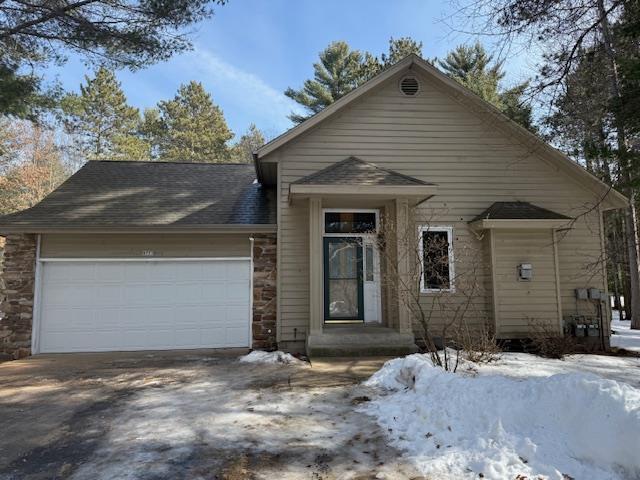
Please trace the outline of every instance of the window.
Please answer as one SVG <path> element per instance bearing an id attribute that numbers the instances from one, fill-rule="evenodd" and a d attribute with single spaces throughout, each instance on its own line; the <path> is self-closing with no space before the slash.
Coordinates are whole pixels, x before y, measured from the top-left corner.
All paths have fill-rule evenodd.
<path id="1" fill-rule="evenodd" d="M 372 243 L 365 246 L 365 281 L 371 282 L 374 281 L 374 257 L 373 259 L 374 252 Z"/>
<path id="2" fill-rule="evenodd" d="M 426 292 L 454 291 L 453 279 L 454 277 L 453 266 L 452 227 L 420 227 L 420 251 L 422 266 L 421 291 Z"/>
<path id="3" fill-rule="evenodd" d="M 366 233 L 371 233 L 376 231 L 376 212 L 347 212 L 327 211 L 325 214 L 325 233 L 333 234 Z"/>

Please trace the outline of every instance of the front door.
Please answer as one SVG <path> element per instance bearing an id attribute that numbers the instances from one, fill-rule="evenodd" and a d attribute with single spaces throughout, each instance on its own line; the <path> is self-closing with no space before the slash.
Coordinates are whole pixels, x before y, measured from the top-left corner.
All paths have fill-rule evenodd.
<path id="1" fill-rule="evenodd" d="M 363 253 L 361 237 L 348 237 L 324 237 L 324 302 L 325 322 L 364 321 Z"/>

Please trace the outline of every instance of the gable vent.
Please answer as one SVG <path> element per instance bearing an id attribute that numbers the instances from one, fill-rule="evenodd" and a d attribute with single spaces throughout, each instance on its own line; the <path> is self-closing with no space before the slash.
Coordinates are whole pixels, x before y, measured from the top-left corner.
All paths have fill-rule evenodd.
<path id="1" fill-rule="evenodd" d="M 400 83 L 400 89 L 403 94 L 407 96 L 413 96 L 417 94 L 419 90 L 420 85 L 418 81 L 415 77 L 411 76 L 407 76 L 402 79 Z"/>

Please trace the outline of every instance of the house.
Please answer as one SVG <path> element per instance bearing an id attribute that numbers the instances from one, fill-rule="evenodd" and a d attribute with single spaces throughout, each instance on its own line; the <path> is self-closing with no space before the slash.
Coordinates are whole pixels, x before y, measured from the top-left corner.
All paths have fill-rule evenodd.
<path id="1" fill-rule="evenodd" d="M 0 218 L 0 232 L 6 236 L 5 271 L 7 298 L 0 336 L 3 351 L 16 358 L 31 353 L 235 347 L 272 348 L 321 354 L 407 353 L 416 350 L 415 308 L 402 298 L 401 285 L 415 273 L 413 246 L 423 268 L 413 296 L 430 314 L 430 326 L 437 332 L 455 310 L 441 308 L 442 298 L 455 305 L 465 304 L 465 322 L 472 327 L 488 325 L 502 340 L 529 336 L 534 322 L 543 322 L 558 334 L 570 319 L 597 320 L 607 341 L 610 306 L 595 295 L 607 291 L 602 214 L 607 210 L 627 207 L 627 199 L 420 58 L 410 55 L 308 120 L 261 147 L 254 155 L 255 165 L 118 162 L 90 162 L 34 208 Z M 440 241 L 441 264 L 433 265 L 429 245 Z M 468 272 L 473 272 L 473 291 L 464 290 Z M 381 242 L 383 223 L 389 231 Z M 406 243 L 399 232 L 410 232 Z"/>

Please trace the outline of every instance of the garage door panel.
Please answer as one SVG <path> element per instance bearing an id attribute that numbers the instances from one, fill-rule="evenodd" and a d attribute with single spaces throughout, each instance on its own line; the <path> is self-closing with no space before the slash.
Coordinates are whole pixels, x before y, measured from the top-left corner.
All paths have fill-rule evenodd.
<path id="1" fill-rule="evenodd" d="M 66 352 L 228 347 L 245 347 L 249 345 L 250 300 L 249 277 L 249 261 L 223 261 L 105 262 L 53 262 L 44 264 L 41 303 L 40 352 Z"/>
<path id="2" fill-rule="evenodd" d="M 240 265 L 246 263 L 244 262 L 225 261 L 227 262 L 212 262 L 205 264 L 201 265 L 201 272 L 202 278 L 211 281 L 226 281 L 228 278 L 229 268 L 236 269 Z"/>
<path id="3" fill-rule="evenodd" d="M 230 262 L 226 265 L 227 273 L 226 277 L 228 281 L 248 281 L 250 277 L 250 270 L 249 265 L 243 262 Z"/>
<path id="4" fill-rule="evenodd" d="M 96 282 L 113 283 L 120 283 L 124 281 L 126 277 L 125 265 L 118 262 L 103 262 L 98 269 L 94 263 L 94 278 Z"/>
<path id="5" fill-rule="evenodd" d="M 95 273 L 94 270 L 94 263 L 88 262 L 62 263 L 55 264 L 55 268 L 46 269 L 43 274 L 43 279 L 44 283 L 54 282 L 73 283 L 77 284 L 88 281 L 93 281 Z"/>
<path id="6" fill-rule="evenodd" d="M 228 327 L 226 330 L 226 334 L 227 340 L 229 343 L 233 343 L 242 341 L 243 336 L 244 337 L 245 333 L 243 329 L 239 327 Z"/>

